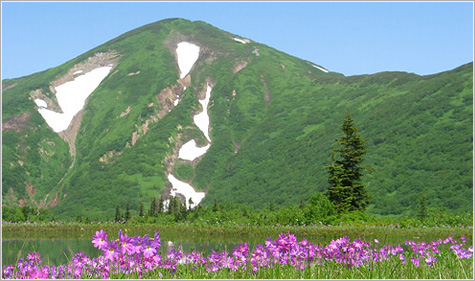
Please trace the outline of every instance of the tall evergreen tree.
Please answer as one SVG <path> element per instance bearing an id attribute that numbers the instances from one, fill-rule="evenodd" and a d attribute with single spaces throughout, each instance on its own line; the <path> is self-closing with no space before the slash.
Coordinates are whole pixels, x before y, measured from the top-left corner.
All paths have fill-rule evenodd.
<path id="1" fill-rule="evenodd" d="M 140 202 L 140 207 L 139 216 L 142 217 L 144 216 L 144 204 L 142 199 Z"/>
<path id="2" fill-rule="evenodd" d="M 130 207 L 130 202 L 127 202 L 126 208 L 125 219 L 127 221 L 131 218 Z"/>
<path id="3" fill-rule="evenodd" d="M 417 217 L 420 219 L 418 220 L 424 221 L 427 216 L 428 211 L 427 208 L 427 199 L 424 190 L 423 190 L 419 199 L 420 200 L 417 200 L 418 205 L 417 210 Z"/>
<path id="4" fill-rule="evenodd" d="M 116 210 L 115 217 L 115 221 L 118 222 L 122 219 L 121 211 L 120 209 L 120 205 L 117 205 Z"/>
<path id="5" fill-rule="evenodd" d="M 158 207 L 157 211 L 159 214 L 163 212 L 164 208 L 164 201 L 162 197 L 163 196 L 159 196 Z"/>
<path id="6" fill-rule="evenodd" d="M 151 201 L 149 212 L 149 216 L 153 216 L 155 215 L 157 211 L 156 210 L 156 200 L 157 199 L 153 198 L 152 203 Z"/>
<path id="7" fill-rule="evenodd" d="M 176 210 L 176 198 L 174 197 L 169 197 L 169 200 L 168 209 L 167 213 L 170 214 L 174 213 Z"/>
<path id="8" fill-rule="evenodd" d="M 328 167 L 330 188 L 327 190 L 326 194 L 335 207 L 338 212 L 356 211 L 359 210 L 363 211 L 370 202 L 370 194 L 365 190 L 365 185 L 360 182 L 364 171 L 368 169 L 361 166 L 363 160 L 363 156 L 366 152 L 366 146 L 364 141 L 358 131 L 350 114 L 347 112 L 341 128 L 343 133 L 341 138 L 335 140 L 340 147 L 333 150 L 332 159 L 332 164 Z M 338 158 L 334 157 L 338 152 Z"/>

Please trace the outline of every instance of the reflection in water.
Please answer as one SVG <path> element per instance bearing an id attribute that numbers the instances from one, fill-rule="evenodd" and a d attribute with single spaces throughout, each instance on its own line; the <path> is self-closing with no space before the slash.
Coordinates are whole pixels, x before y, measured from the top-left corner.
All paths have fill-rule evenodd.
<path id="1" fill-rule="evenodd" d="M 102 251 L 95 248 L 91 242 L 91 239 L 78 238 L 74 239 L 2 239 L 2 265 L 15 264 L 19 258 L 25 259 L 28 254 L 32 252 L 39 252 L 43 263 L 53 265 L 59 265 L 68 263 L 71 258 L 77 253 L 82 252 L 92 258 L 101 255 Z M 165 257 L 172 248 L 178 249 L 180 245 L 183 251 L 187 253 L 194 251 L 199 251 L 206 255 L 212 252 L 212 250 L 219 251 L 225 250 L 231 252 L 241 242 L 227 242 L 191 241 L 184 240 L 168 241 L 162 239 L 161 252 Z M 254 248 L 255 244 L 248 243 L 248 246 Z"/>
<path id="2" fill-rule="evenodd" d="M 94 257 L 101 254 L 99 250 L 93 247 L 90 239 L 2 239 L 2 264 L 4 265 L 16 263 L 19 258 L 25 259 L 28 254 L 32 252 L 39 252 L 42 260 L 46 264 L 51 264 L 58 265 L 67 263 L 73 255 L 79 252 L 83 252 L 90 256 Z"/>
<path id="3" fill-rule="evenodd" d="M 15 264 L 19 258 L 25 259 L 28 254 L 32 252 L 39 252 L 42 260 L 45 264 L 56 265 L 66 264 L 77 253 L 82 252 L 93 258 L 102 254 L 102 251 L 93 247 L 92 238 L 93 233 L 83 232 L 79 235 L 75 232 L 64 233 L 52 232 L 50 238 L 31 238 L 31 233 L 27 233 L 25 238 L 21 233 L 2 233 L 3 237 L 8 236 L 2 239 L 2 265 Z M 161 243 L 161 254 L 165 257 L 172 248 L 178 249 L 180 245 L 185 253 L 190 253 L 194 251 L 202 252 L 205 256 L 210 255 L 213 249 L 218 252 L 225 251 L 232 252 L 235 247 L 242 243 L 247 243 L 250 251 L 254 250 L 256 244 L 264 244 L 267 236 L 225 235 L 221 236 L 195 235 L 192 233 L 160 232 Z M 374 235 L 349 235 L 351 239 L 361 238 L 366 241 L 372 242 L 377 237 L 380 241 L 380 245 L 390 244 L 395 245 L 401 244 L 405 248 L 404 241 L 407 239 L 418 241 L 430 241 L 446 237 L 440 237 L 435 232 L 433 236 L 429 234 L 423 237 L 404 236 L 396 235 L 375 237 Z M 302 236 L 296 235 L 299 241 L 304 238 L 315 244 L 322 246 L 327 244 L 333 239 L 337 239 L 349 234 L 343 232 L 330 235 L 321 234 L 321 236 L 309 235 Z M 137 235 L 143 236 L 147 234 L 153 238 L 154 231 L 144 229 L 139 231 L 129 231 L 127 234 L 131 237 Z M 109 239 L 117 239 L 117 232 L 113 233 L 109 233 Z M 278 235 L 271 235 L 271 239 L 276 239 Z M 467 245 L 471 245 L 471 239 L 467 239 Z M 65 238 L 54 238 L 59 236 Z"/>

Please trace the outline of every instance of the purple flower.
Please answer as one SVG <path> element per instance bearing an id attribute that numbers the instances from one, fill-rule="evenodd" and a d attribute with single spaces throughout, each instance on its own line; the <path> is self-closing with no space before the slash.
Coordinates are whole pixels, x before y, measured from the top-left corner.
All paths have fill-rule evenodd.
<path id="1" fill-rule="evenodd" d="M 123 235 L 121 230 L 119 230 L 119 240 L 120 250 L 122 254 L 124 254 L 126 253 L 130 255 L 134 253 L 134 247 L 132 244 L 131 238 L 130 238 L 125 234 Z"/>
<path id="2" fill-rule="evenodd" d="M 112 261 L 116 259 L 118 256 L 119 251 L 118 251 L 116 242 L 111 240 L 107 245 L 104 250 L 104 256 L 108 259 Z"/>
<path id="3" fill-rule="evenodd" d="M 153 237 L 152 247 L 156 248 L 154 249 L 159 249 L 161 245 L 160 237 L 159 236 L 159 232 L 155 232 L 154 239 Z"/>
<path id="4" fill-rule="evenodd" d="M 147 234 L 143 238 L 140 236 L 133 237 L 131 241 L 134 248 L 133 251 L 133 253 L 140 253 L 145 249 L 146 245 L 148 245 L 150 241 Z"/>
<path id="5" fill-rule="evenodd" d="M 153 256 L 157 253 L 157 250 L 150 245 L 146 245 L 143 252 L 145 257 L 148 258 L 152 257 Z"/>
<path id="6" fill-rule="evenodd" d="M 433 257 L 435 256 L 429 255 L 425 260 L 427 265 L 430 266 L 432 266 L 437 260 L 437 258 Z"/>
<path id="7" fill-rule="evenodd" d="M 98 248 L 104 251 L 107 246 L 107 236 L 106 232 L 101 229 L 100 231 L 96 231 L 96 235 L 94 236 L 93 237 L 92 243 L 94 243 L 94 247 Z"/>
<path id="8" fill-rule="evenodd" d="M 402 254 L 400 254 L 399 257 L 403 265 L 404 263 L 405 265 L 405 256 Z"/>
<path id="9" fill-rule="evenodd" d="M 414 265 L 414 266 L 419 267 L 420 263 L 420 262 L 419 258 L 413 257 L 412 256 L 411 261 Z"/>

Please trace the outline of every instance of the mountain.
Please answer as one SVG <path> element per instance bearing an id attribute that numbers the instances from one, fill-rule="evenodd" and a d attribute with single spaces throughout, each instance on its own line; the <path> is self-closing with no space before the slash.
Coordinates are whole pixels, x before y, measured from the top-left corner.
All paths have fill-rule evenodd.
<path id="1" fill-rule="evenodd" d="M 124 207 L 129 202 L 133 213 L 139 211 L 141 200 L 147 206 L 157 195 L 178 195 L 192 205 L 210 204 L 214 201 L 244 203 L 259 208 L 273 203 L 282 205 L 301 202 L 314 193 L 328 189 L 326 166 L 331 162 L 332 147 L 341 133 L 339 128 L 346 112 L 350 111 L 368 148 L 364 164 L 373 169 L 363 177 L 373 198 L 367 212 L 385 215 L 409 215 L 415 212 L 419 198 L 424 194 L 430 207 L 454 211 L 471 211 L 473 204 L 472 156 L 473 130 L 473 62 L 452 70 L 427 76 L 401 72 L 386 72 L 348 77 L 328 70 L 317 64 L 294 57 L 267 46 L 216 28 L 203 22 L 178 19 L 167 19 L 130 31 L 59 66 L 24 77 L 2 81 L 2 205 L 31 206 L 50 209 L 57 219 L 70 219 L 80 215 L 95 219 L 112 218 L 117 205 Z"/>

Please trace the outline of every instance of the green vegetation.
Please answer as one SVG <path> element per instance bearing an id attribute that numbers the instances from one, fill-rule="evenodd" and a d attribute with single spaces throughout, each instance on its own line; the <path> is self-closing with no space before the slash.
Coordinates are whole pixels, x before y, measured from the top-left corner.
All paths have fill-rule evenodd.
<path id="1" fill-rule="evenodd" d="M 341 128 L 343 133 L 342 137 L 336 140 L 341 147 L 333 150 L 332 159 L 332 164 L 327 168 L 330 175 L 329 179 L 330 187 L 327 192 L 327 196 L 334 205 L 337 212 L 364 211 L 369 202 L 370 195 L 365 189 L 365 185 L 361 183 L 362 172 L 366 169 L 360 166 L 363 161 L 363 156 L 366 152 L 366 147 L 364 142 L 357 130 L 349 113 L 347 113 L 344 120 Z M 335 153 L 339 153 L 340 159 L 335 159 Z"/>
<path id="2" fill-rule="evenodd" d="M 180 19 L 171 19 L 147 25 L 129 32 L 55 68 L 28 76 L 1 82 L 15 86 L 3 91 L 3 124 L 24 117 L 15 130 L 5 130 L 2 135 L 2 189 L 3 203 L 12 207 L 21 201 L 37 209 L 44 200 L 51 204 L 50 215 L 57 220 L 71 220 L 75 218 L 94 220 L 113 220 L 118 204 L 123 217 L 128 204 L 132 219 L 155 198 L 167 195 L 167 170 L 207 194 L 201 205 L 178 220 L 211 217 L 209 209 L 216 200 L 222 208 L 218 212 L 237 221 L 253 223 L 260 220 L 264 223 L 299 221 L 314 222 L 321 217 L 334 224 L 340 214 L 334 214 L 323 196 L 314 194 L 329 189 L 326 167 L 331 164 L 331 152 L 344 112 L 350 111 L 366 144 L 365 164 L 375 170 L 365 176 L 366 188 L 372 199 L 365 212 L 353 217 L 383 217 L 394 222 L 424 214 L 424 221 L 431 220 L 430 210 L 426 215 L 420 208 L 421 192 L 425 194 L 424 208 L 452 216 L 472 212 L 473 202 L 472 152 L 473 90 L 473 64 L 469 63 L 453 70 L 429 76 L 392 72 L 346 77 L 337 73 L 324 73 L 307 62 L 255 42 L 244 44 L 232 40 L 233 35 L 201 22 L 191 22 Z M 95 53 L 113 50 L 120 54 L 119 63 L 88 99 L 76 141 L 76 157 L 71 157 L 67 143 L 48 127 L 29 98 L 30 92 L 39 89 L 50 96 L 49 84 L 60 77 L 75 65 L 86 60 Z M 205 89 L 206 80 L 214 82 L 209 110 L 211 121 L 212 146 L 197 165 L 176 161 L 172 167 L 168 166 L 178 145 L 194 137 L 199 144 L 205 140 L 191 119 L 199 108 L 198 94 Z M 156 97 L 164 90 L 178 85 L 178 68 L 175 57 L 176 42 L 189 41 L 201 46 L 200 56 L 191 73 L 191 83 L 183 93 L 180 104 L 158 119 L 159 112 L 165 108 L 165 103 Z M 173 214 L 160 214 L 143 220 L 171 222 L 177 220 Z M 107 162 L 99 160 L 105 155 L 113 155 Z M 234 73 L 236 65 L 246 66 Z M 241 216 L 246 212 L 253 217 Z M 130 108 L 128 114 L 120 116 Z"/>
<path id="3" fill-rule="evenodd" d="M 200 205 L 192 209 L 186 208 L 178 198 L 172 197 L 170 201 L 171 208 L 163 211 L 163 202 L 161 198 L 153 199 L 149 207 L 145 210 L 143 216 L 133 210 L 130 210 L 130 219 L 126 219 L 125 213 L 121 210 L 127 210 L 127 205 L 116 206 L 116 216 L 109 218 L 108 221 L 112 221 L 137 225 L 147 225 L 175 226 L 179 228 L 195 227 L 204 228 L 222 227 L 227 228 L 239 228 L 243 226 L 252 226 L 257 228 L 282 230 L 278 227 L 312 226 L 345 225 L 368 227 L 372 225 L 379 226 L 386 226 L 391 225 L 398 228 L 426 227 L 473 227 L 473 214 L 465 212 L 454 213 L 445 211 L 440 211 L 433 208 L 428 208 L 425 217 L 421 219 L 417 217 L 402 217 L 395 219 L 388 216 L 373 215 L 360 211 L 337 213 L 330 202 L 323 193 L 318 192 L 302 203 L 283 207 L 271 203 L 262 208 L 255 209 L 245 204 L 227 203 L 216 203 L 216 205 L 204 206 Z M 2 206 L 2 220 L 6 222 L 19 223 L 28 221 L 33 223 L 54 222 L 57 218 L 45 209 L 38 216 L 31 208 L 23 207 L 10 207 Z M 87 224 L 96 221 L 101 221 L 100 217 L 84 216 L 77 216 L 75 222 Z M 29 214 L 21 216 L 21 212 Z"/>

